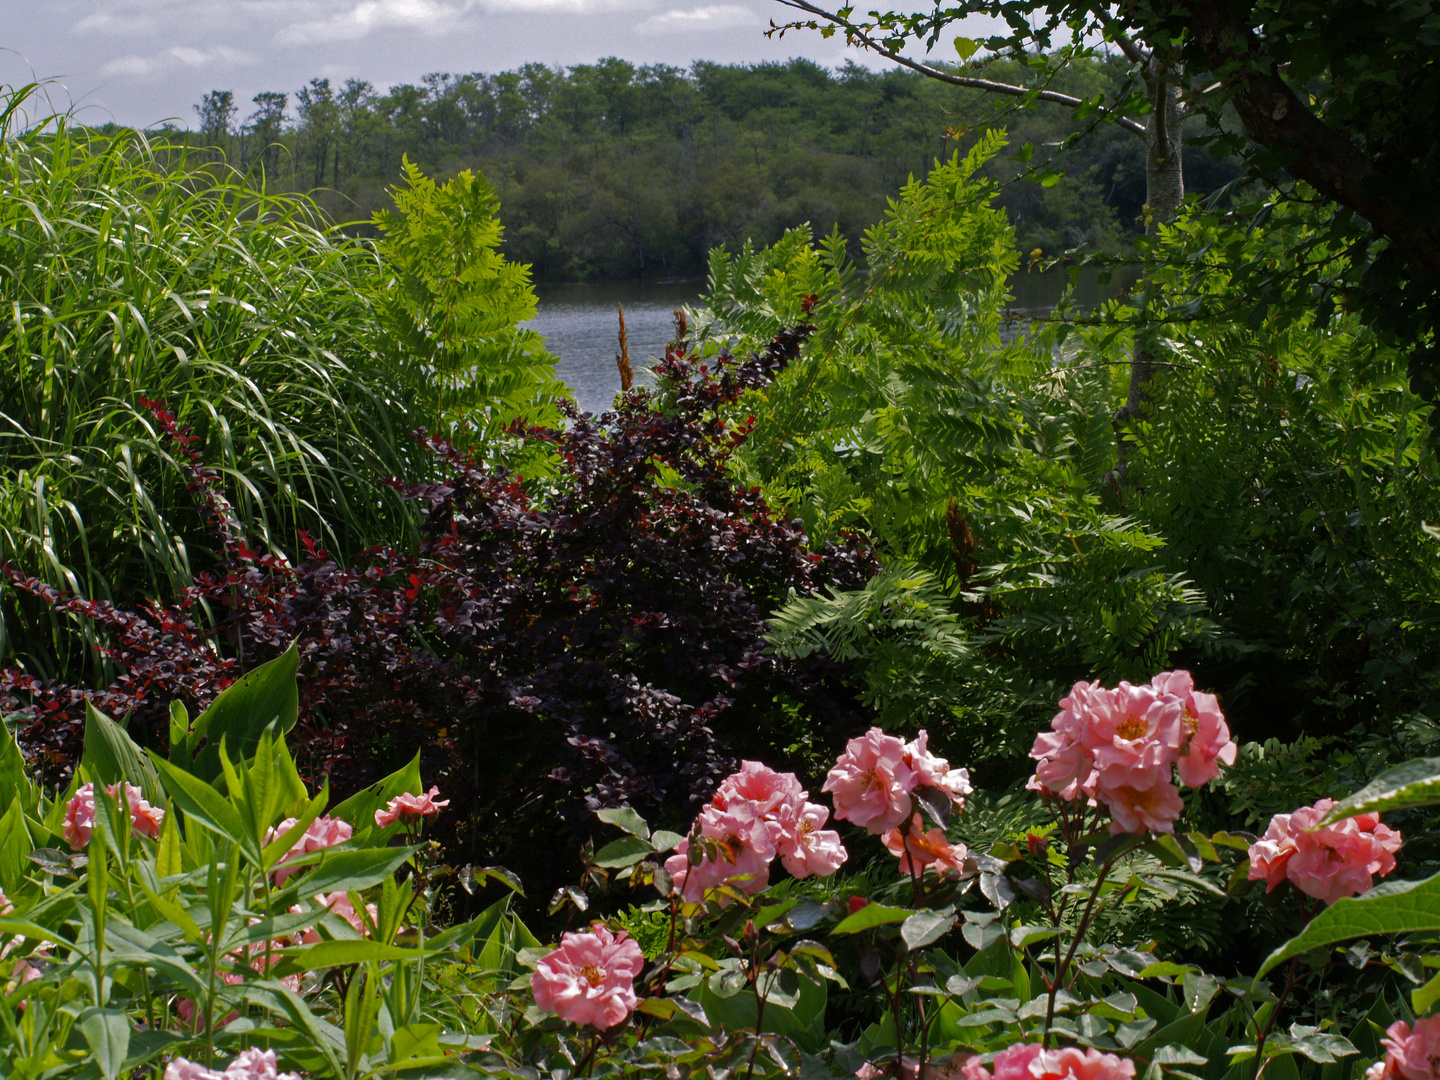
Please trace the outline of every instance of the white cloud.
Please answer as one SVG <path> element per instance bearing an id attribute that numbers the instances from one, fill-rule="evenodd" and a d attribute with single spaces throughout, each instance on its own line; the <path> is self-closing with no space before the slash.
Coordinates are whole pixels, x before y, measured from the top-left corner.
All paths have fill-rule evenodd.
<path id="1" fill-rule="evenodd" d="M 757 17 L 755 12 L 745 7 L 732 4 L 715 4 L 686 9 L 673 9 L 651 16 L 635 26 L 635 32 L 645 34 L 668 34 L 710 31 L 757 24 Z"/>
<path id="2" fill-rule="evenodd" d="M 441 3 L 436 0 L 361 0 L 324 18 L 295 22 L 283 28 L 276 36 L 277 42 L 287 45 L 305 45 L 358 40 L 377 32 L 396 30 L 414 30 L 429 34 L 439 34 L 454 27 L 472 6 L 469 2 L 458 4 Z"/>
<path id="3" fill-rule="evenodd" d="M 131 55 L 110 60 L 101 66 L 98 73 L 103 77 L 123 77 L 135 79 L 151 79 L 180 68 L 218 70 L 228 70 L 258 64 L 261 58 L 255 54 L 222 46 L 206 49 L 200 49 L 183 46 L 176 46 L 149 56 Z"/>

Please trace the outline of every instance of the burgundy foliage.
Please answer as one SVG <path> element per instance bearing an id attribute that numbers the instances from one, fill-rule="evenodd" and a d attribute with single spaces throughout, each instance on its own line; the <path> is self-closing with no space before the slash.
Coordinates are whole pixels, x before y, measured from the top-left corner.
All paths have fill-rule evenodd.
<path id="1" fill-rule="evenodd" d="M 194 713 L 243 672 L 299 641 L 301 722 L 291 742 L 303 771 L 329 774 L 337 796 L 356 790 L 421 752 L 423 772 L 452 798 L 455 857 L 502 861 L 543 878 L 566 871 L 550 855 L 589 828 L 588 808 L 627 801 L 652 819 L 684 823 L 742 755 L 783 763 L 790 745 L 829 749 L 864 727 L 864 718 L 831 662 L 782 663 L 764 652 L 765 616 L 793 590 L 859 587 L 876 566 L 861 544 L 810 552 L 798 524 L 775 516 L 757 491 L 737 487 L 726 462 L 750 430 L 723 417 L 745 389 L 764 385 L 796 355 L 808 326 L 779 334 L 765 352 L 742 361 L 672 350 L 659 367 L 659 391 L 631 390 L 613 414 L 573 416 L 568 430 L 516 429 L 515 435 L 552 446 L 560 463 L 554 475 L 532 480 L 481 467 L 437 438 L 427 439 L 447 479 L 404 488 L 424 509 L 423 541 L 415 554 L 375 548 L 347 569 L 308 542 L 299 564 L 253 553 L 233 530 L 216 474 L 205 468 L 191 437 L 163 407 L 147 402 L 188 468 L 192 490 L 218 528 L 225 554 L 219 567 L 170 605 L 153 603 L 135 612 L 60 594 L 11 573 L 13 585 L 98 628 L 121 675 L 102 691 L 37 680 L 15 669 L 0 673 L 0 709 L 25 709 L 17 730 L 24 750 L 50 780 L 63 779 L 78 756 L 86 696 L 111 715 L 131 714 L 130 730 L 140 742 L 163 748 L 169 701 L 179 698 Z M 218 615 L 215 626 L 201 617 L 202 605 Z"/>

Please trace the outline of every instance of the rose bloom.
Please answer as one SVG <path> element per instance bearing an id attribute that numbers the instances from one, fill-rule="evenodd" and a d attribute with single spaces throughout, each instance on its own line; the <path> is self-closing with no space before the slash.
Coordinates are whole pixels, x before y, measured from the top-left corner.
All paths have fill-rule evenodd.
<path id="1" fill-rule="evenodd" d="M 1265 834 L 1249 848 L 1250 880 L 1266 879 L 1268 893 L 1287 879 L 1303 892 L 1328 904 L 1370 890 L 1374 875 L 1387 876 L 1395 867 L 1394 854 L 1402 843 L 1401 834 L 1381 823 L 1377 813 L 1360 814 L 1321 828 L 1318 824 L 1335 804 L 1334 800 L 1326 798 L 1290 814 L 1275 814 Z"/>
<path id="2" fill-rule="evenodd" d="M 1069 694 L 1059 702 L 1061 710 L 1051 721 L 1051 730 L 1038 733 L 1029 756 L 1038 762 L 1035 774 L 1028 786 L 1071 802 L 1080 797 L 1092 798 L 1096 779 L 1094 757 L 1083 741 L 1088 717 L 1109 694 L 1099 682 L 1079 682 L 1074 684 Z"/>
<path id="3" fill-rule="evenodd" d="M 782 817 L 787 811 L 803 806 L 808 793 L 802 789 L 797 777 L 792 773 L 779 773 L 758 762 L 742 761 L 740 771 L 728 777 L 721 783 L 712 799 L 712 806 L 723 811 L 734 803 L 752 803 L 762 817 Z"/>
<path id="4" fill-rule="evenodd" d="M 823 828 L 830 812 L 821 805 L 805 802 L 799 808 L 787 808 L 787 813 L 780 817 L 781 830 L 776 840 L 776 847 L 783 864 L 792 877 L 799 879 L 815 876 L 825 877 L 834 873 L 845 861 L 847 853 L 837 832 Z"/>
<path id="5" fill-rule="evenodd" d="M 622 931 L 616 936 L 598 922 L 589 932 L 563 934 L 560 946 L 539 961 L 532 979 L 532 989 L 537 1006 L 571 1023 L 588 1024 L 602 1030 L 624 1022 L 638 1004 L 633 985 L 645 962 L 639 946 Z"/>
<path id="6" fill-rule="evenodd" d="M 837 819 L 848 820 L 879 836 L 909 820 L 913 805 L 910 793 L 920 782 L 920 777 L 907 761 L 907 746 L 899 739 L 873 727 L 862 737 L 850 740 L 845 751 L 828 774 L 822 790 L 832 794 Z"/>
<path id="7" fill-rule="evenodd" d="M 315 903 L 328 909 L 345 920 L 359 936 L 366 937 L 369 933 L 369 928 L 363 918 L 355 909 L 348 893 L 341 891 L 337 891 L 329 894 L 319 894 L 314 899 Z M 303 943 L 311 944 L 318 943 L 321 939 L 317 930 L 312 928 L 304 932 L 302 939 Z M 378 919 L 377 907 L 374 903 L 364 904 L 371 925 L 377 924 Z"/>
<path id="8" fill-rule="evenodd" d="M 1440 1015 L 1433 1015 L 1416 1020 L 1413 1030 L 1408 1023 L 1401 1021 L 1392 1024 L 1381 1041 L 1386 1050 L 1385 1058 L 1366 1071 L 1367 1080 L 1440 1080 Z"/>
<path id="9" fill-rule="evenodd" d="M 922 818 L 917 812 L 906 830 L 894 829 L 883 835 L 882 842 L 890 852 L 900 858 L 899 868 L 902 873 L 919 874 L 932 865 L 941 876 L 959 877 L 966 872 L 965 862 L 970 853 L 964 844 L 950 844 L 943 829 L 936 827 L 924 833 Z"/>
<path id="10" fill-rule="evenodd" d="M 301 1080 L 297 1073 L 279 1073 L 275 1051 L 251 1048 L 241 1051 L 223 1072 L 211 1070 L 179 1056 L 167 1065 L 163 1080 Z"/>
<path id="11" fill-rule="evenodd" d="M 450 800 L 437 800 L 440 791 L 437 786 L 432 786 L 428 792 L 422 795 L 403 794 L 391 799 L 385 809 L 375 811 L 375 824 L 382 828 L 389 827 L 399 821 L 410 824 L 437 816 L 441 808 L 448 806 Z"/>
<path id="12" fill-rule="evenodd" d="M 1214 695 L 1195 691 L 1189 671 L 1179 670 L 1156 675 L 1150 683 L 1160 694 L 1176 699 L 1182 706 L 1182 742 L 1176 763 L 1182 783 L 1190 787 L 1198 787 L 1219 775 L 1218 761 L 1231 766 L 1236 759 L 1237 749 Z"/>
<path id="13" fill-rule="evenodd" d="M 1101 786 L 1149 788 L 1158 782 L 1169 781 L 1172 767 L 1183 739 L 1182 706 L 1178 700 L 1162 695 L 1149 685 L 1137 686 L 1124 681 L 1097 701 L 1100 707 L 1087 711 L 1081 741 L 1093 756 Z"/>
<path id="14" fill-rule="evenodd" d="M 962 1064 L 961 1075 L 965 1080 L 1133 1080 L 1136 1071 L 1132 1060 L 1092 1049 L 1082 1050 L 1070 1047 L 1046 1050 L 1038 1043 L 1014 1045 L 997 1054 L 990 1069 L 985 1068 L 976 1057 Z"/>
<path id="15" fill-rule="evenodd" d="M 778 824 L 767 821 L 751 802 L 733 802 L 725 811 L 709 805 L 697 816 L 692 835 L 715 841 L 718 857 L 708 853 L 696 864 L 690 858 L 692 836 L 682 840 L 665 863 L 665 868 L 688 902 L 701 903 L 707 894 L 725 884 L 730 884 L 741 892 L 752 895 L 765 889 L 769 882 L 769 865 L 777 852 L 775 841 L 780 829 Z"/>
<path id="16" fill-rule="evenodd" d="M 94 784 L 88 783 L 79 788 L 67 804 L 62 831 L 64 837 L 74 851 L 88 846 L 95 822 Z M 158 838 L 165 810 L 150 805 L 144 798 L 141 789 L 127 782 L 122 785 L 131 815 L 132 830 L 136 836 L 146 836 L 152 839 Z M 105 790 L 113 798 L 119 785 L 112 785 Z"/>
<path id="17" fill-rule="evenodd" d="M 1125 833 L 1142 834 L 1149 831 L 1173 834 L 1174 822 L 1184 810 L 1184 803 L 1177 787 L 1169 781 L 1157 781 L 1152 786 L 1144 788 L 1126 787 L 1109 788 L 1102 785 L 1097 791 L 1097 796 L 1111 812 L 1110 832 L 1113 836 Z"/>
<path id="18" fill-rule="evenodd" d="M 947 792 L 958 808 L 963 808 L 964 796 L 973 792 L 967 769 L 951 767 L 946 759 L 937 757 L 929 753 L 927 747 L 928 734 L 922 729 L 915 740 L 905 745 L 906 761 L 916 773 L 918 784 L 936 787 Z"/>
<path id="19" fill-rule="evenodd" d="M 323 815 L 310 824 L 302 835 L 295 840 L 290 850 L 279 861 L 273 872 L 275 885 L 283 885 L 287 878 L 304 868 L 284 868 L 284 863 L 308 853 L 330 847 L 349 840 L 353 834 L 352 826 L 344 820 Z M 297 824 L 298 819 L 288 818 L 266 831 L 263 842 L 266 846 Z"/>

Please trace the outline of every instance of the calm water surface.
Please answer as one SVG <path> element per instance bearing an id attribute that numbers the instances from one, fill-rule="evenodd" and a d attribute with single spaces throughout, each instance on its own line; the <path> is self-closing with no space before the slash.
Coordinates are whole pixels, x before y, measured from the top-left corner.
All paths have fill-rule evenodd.
<path id="1" fill-rule="evenodd" d="M 691 282 L 537 286 L 539 305 L 537 316 L 528 324 L 546 337 L 550 348 L 558 357 L 556 372 L 570 386 L 581 409 L 598 413 L 610 407 L 621 385 L 615 358 L 619 350 L 617 305 L 624 305 L 630 360 L 639 384 L 650 382 L 649 365 L 663 356 L 665 344 L 674 337 L 673 308 L 697 302 L 705 282 Z M 1018 274 L 1011 282 L 1012 308 L 1018 315 L 1048 312 L 1066 284 L 1064 270 Z M 1081 306 L 1093 306 L 1119 293 L 1121 284 L 1097 285 L 1093 274 L 1081 281 L 1076 298 Z"/>

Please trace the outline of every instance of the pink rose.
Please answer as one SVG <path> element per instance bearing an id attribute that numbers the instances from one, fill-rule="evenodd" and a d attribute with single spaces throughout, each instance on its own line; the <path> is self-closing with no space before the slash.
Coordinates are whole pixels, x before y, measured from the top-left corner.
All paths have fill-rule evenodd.
<path id="1" fill-rule="evenodd" d="M 801 879 L 811 876 L 830 876 L 846 861 L 847 853 L 837 832 L 823 828 L 829 813 L 825 807 L 804 801 L 799 807 L 790 806 L 780 820 L 781 830 L 775 844 L 786 869 L 794 878 Z"/>
<path id="2" fill-rule="evenodd" d="M 1109 693 L 1097 682 L 1081 682 L 1074 684 L 1069 694 L 1059 702 L 1061 710 L 1052 720 L 1051 730 L 1037 734 L 1030 755 L 1037 763 L 1036 773 L 1029 786 L 1070 801 L 1080 797 L 1093 798 L 1096 777 L 1094 757 L 1083 741 L 1089 715 L 1108 698 Z"/>
<path id="3" fill-rule="evenodd" d="M 994 1059 L 992 1068 L 988 1069 L 976 1057 L 972 1057 L 963 1064 L 961 1074 L 964 1080 L 1034 1080 L 1029 1069 L 1031 1063 L 1043 1049 L 1040 1043 L 1026 1044 L 1013 1045 L 999 1052 Z"/>
<path id="4" fill-rule="evenodd" d="M 705 807 L 697 818 L 691 835 L 676 846 L 675 852 L 664 865 L 687 901 L 700 904 L 708 893 L 727 883 L 750 896 L 763 890 L 769 884 L 769 864 L 776 854 L 775 838 L 780 832 L 779 824 L 766 821 L 752 802 L 733 802 L 723 811 L 712 805 Z M 692 863 L 690 857 L 692 842 L 696 837 L 714 842 L 698 863 Z"/>
<path id="5" fill-rule="evenodd" d="M 780 816 L 789 809 L 803 805 L 807 796 L 794 773 L 779 773 L 758 762 L 742 760 L 741 769 L 721 783 L 712 799 L 712 805 L 720 811 L 735 803 L 752 803 L 758 814 L 763 817 Z"/>
<path id="6" fill-rule="evenodd" d="M 399 821 L 409 825 L 437 816 L 441 808 L 448 806 L 450 800 L 437 800 L 439 788 L 433 785 L 426 794 L 420 795 L 402 794 L 390 800 L 386 808 L 375 812 L 375 824 L 383 829 Z"/>
<path id="7" fill-rule="evenodd" d="M 94 784 L 88 783 L 79 788 L 67 804 L 61 833 L 74 851 L 88 846 L 95 820 Z M 164 817 L 164 810 L 150 805 L 144 798 L 140 788 L 127 782 L 123 784 L 125 798 L 130 810 L 132 830 L 135 835 L 157 839 Z M 120 785 L 111 785 L 105 790 L 113 799 Z"/>
<path id="8" fill-rule="evenodd" d="M 1378 813 L 1356 815 L 1322 828 L 1319 823 L 1335 804 L 1327 798 L 1292 813 L 1275 815 L 1263 837 L 1249 848 L 1250 880 L 1266 879 L 1268 892 L 1287 879 L 1303 892 L 1328 904 L 1369 890 L 1375 874 L 1385 876 L 1395 868 L 1394 854 L 1403 842 L 1400 834 L 1380 822 Z"/>
<path id="9" fill-rule="evenodd" d="M 1182 782 L 1190 787 L 1198 787 L 1219 775 L 1218 761 L 1230 766 L 1235 761 L 1237 749 L 1214 695 L 1195 691 L 1189 671 L 1180 670 L 1158 674 L 1150 683 L 1162 695 L 1178 700 L 1182 708 L 1182 742 L 1176 763 Z"/>
<path id="10" fill-rule="evenodd" d="M 364 919 L 355 909 L 348 893 L 341 891 L 336 891 L 327 895 L 321 894 L 314 898 L 316 904 L 325 907 L 345 920 L 362 937 L 369 936 L 369 927 Z M 321 940 L 319 933 L 313 928 L 304 932 L 302 940 L 305 944 L 313 944 Z M 369 918 L 369 924 L 374 925 L 378 919 L 376 904 L 365 904 L 365 911 Z"/>
<path id="11" fill-rule="evenodd" d="M 864 737 L 849 740 L 845 752 L 830 771 L 821 790 L 832 794 L 837 819 L 849 820 L 877 836 L 909 820 L 913 804 L 910 794 L 920 782 L 920 777 L 907 762 L 907 747 L 900 739 L 886 734 L 878 728 L 871 728 Z"/>
<path id="12" fill-rule="evenodd" d="M 906 744 L 906 762 L 915 772 L 919 785 L 936 787 L 947 792 L 958 808 L 963 808 L 964 796 L 973 792 L 967 769 L 961 768 L 952 769 L 947 760 L 930 754 L 927 749 L 927 733 L 922 729 L 915 740 Z"/>
<path id="13" fill-rule="evenodd" d="M 959 877 L 966 872 L 966 860 L 970 855 L 964 844 L 950 844 L 943 829 L 936 827 L 925 833 L 921 817 L 917 812 L 906 830 L 893 829 L 882 836 L 882 842 L 890 852 L 900 858 L 899 869 L 904 874 L 921 874 L 928 867 L 933 867 L 940 876 Z"/>
<path id="14" fill-rule="evenodd" d="M 285 868 L 283 864 L 306 854 L 342 843 L 351 839 L 353 832 L 352 826 L 344 820 L 323 815 L 310 824 L 304 833 L 294 841 L 291 848 L 279 861 L 273 872 L 276 885 L 283 885 L 289 876 L 303 869 L 298 867 Z M 267 830 L 264 837 L 263 845 L 268 845 L 295 825 L 299 819 L 287 818 L 278 825 Z"/>
<path id="15" fill-rule="evenodd" d="M 532 989 L 537 1006 L 545 1011 L 555 1013 L 567 1022 L 592 1025 L 602 1030 L 624 1022 L 638 1004 L 633 985 L 645 962 L 639 946 L 623 932 L 613 936 L 603 925 L 596 923 L 590 932 L 564 934 L 560 946 L 539 961 L 532 979 Z"/>
<path id="16" fill-rule="evenodd" d="M 996 1055 L 992 1069 L 987 1069 L 974 1058 L 967 1060 L 960 1071 L 965 1080 L 1131 1080 L 1135 1075 L 1135 1066 L 1132 1060 L 1096 1050 L 1068 1047 L 1046 1050 L 1038 1043 L 1014 1045 Z"/>
<path id="17" fill-rule="evenodd" d="M 1405 1021 L 1398 1021 L 1390 1026 L 1381 1041 L 1386 1050 L 1385 1058 L 1369 1071 L 1376 1074 L 1375 1080 L 1383 1077 L 1387 1080 L 1440 1080 L 1440 1015 L 1433 1015 L 1416 1020 L 1413 1030 Z"/>
<path id="18" fill-rule="evenodd" d="M 1182 706 L 1178 700 L 1160 695 L 1152 686 L 1135 686 L 1123 681 L 1113 690 L 1095 700 L 1100 707 L 1089 710 L 1080 739 L 1093 757 L 1101 786 L 1148 788 L 1157 782 L 1169 780 L 1171 768 L 1183 739 Z"/>
<path id="19" fill-rule="evenodd" d="M 297 1073 L 279 1073 L 275 1051 L 251 1048 L 241 1051 L 223 1072 L 211 1070 L 184 1058 L 176 1058 L 167 1065 L 163 1080 L 301 1080 Z"/>
<path id="20" fill-rule="evenodd" d="M 1145 788 L 1123 787 L 1112 788 L 1100 787 L 1099 796 L 1111 812 L 1110 832 L 1114 835 L 1125 833 L 1143 834 L 1146 830 L 1173 834 L 1174 822 L 1184 809 L 1184 802 L 1176 786 L 1169 781 L 1158 781 Z"/>

